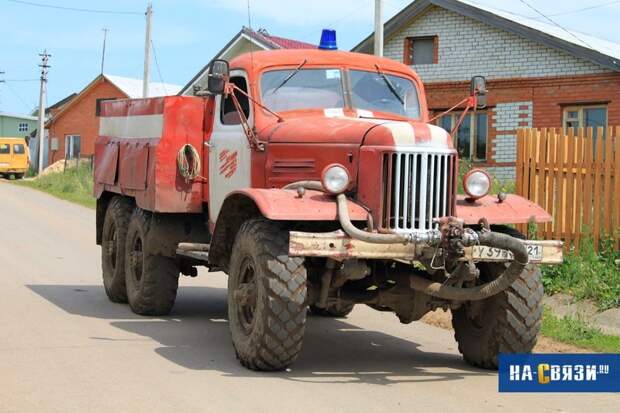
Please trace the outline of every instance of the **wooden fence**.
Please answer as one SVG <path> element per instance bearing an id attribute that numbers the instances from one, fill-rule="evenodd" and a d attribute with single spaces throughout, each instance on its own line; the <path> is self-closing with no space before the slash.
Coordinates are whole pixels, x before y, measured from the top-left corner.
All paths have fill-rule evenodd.
<path id="1" fill-rule="evenodd" d="M 553 215 L 553 223 L 538 225 L 536 236 L 541 239 L 564 239 L 566 248 L 575 247 L 578 251 L 581 240 L 588 236 L 592 238 L 595 247 L 598 251 L 600 239 L 613 236 L 616 249 L 620 248 L 620 127 L 597 128 L 595 138 L 592 129 L 565 132 L 557 129 L 523 129 L 518 131 L 517 158 L 517 173 L 516 190 L 518 194 L 535 202 Z M 520 230 L 527 231 L 527 225 L 520 225 Z"/>

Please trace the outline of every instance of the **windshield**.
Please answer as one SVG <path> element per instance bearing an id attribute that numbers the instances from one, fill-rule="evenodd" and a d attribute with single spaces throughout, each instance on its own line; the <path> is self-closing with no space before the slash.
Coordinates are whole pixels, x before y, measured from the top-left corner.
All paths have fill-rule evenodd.
<path id="1" fill-rule="evenodd" d="M 352 103 L 355 108 L 372 111 L 388 112 L 414 119 L 420 119 L 420 109 L 417 89 L 414 83 L 409 79 L 403 77 L 375 72 L 356 70 L 351 70 L 350 74 Z"/>
<path id="2" fill-rule="evenodd" d="M 261 80 L 261 87 L 262 103 L 270 109 L 277 112 L 306 109 L 344 108 L 344 96 L 340 69 L 300 69 L 295 74 L 296 69 L 270 71 L 263 74 Z"/>

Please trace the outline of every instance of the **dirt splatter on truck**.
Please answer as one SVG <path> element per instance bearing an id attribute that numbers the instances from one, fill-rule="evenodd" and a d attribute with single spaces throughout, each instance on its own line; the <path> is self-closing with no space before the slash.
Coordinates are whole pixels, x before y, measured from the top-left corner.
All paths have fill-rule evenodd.
<path id="1" fill-rule="evenodd" d="M 105 102 L 102 108 L 94 174 L 97 203 L 97 241 L 102 247 L 103 283 L 111 301 L 128 302 L 134 312 L 145 315 L 166 315 L 174 306 L 179 274 L 195 276 L 199 265 L 228 273 L 228 314 L 234 349 L 242 365 L 255 370 L 280 370 L 294 362 L 301 350 L 308 310 L 320 316 L 345 317 L 357 303 L 394 313 L 402 323 L 409 323 L 438 308 L 450 309 L 460 351 L 470 364 L 495 369 L 499 352 L 531 352 L 540 328 L 543 290 L 537 265 L 562 262 L 560 241 L 528 241 L 507 224 L 550 221 L 551 217 L 539 207 L 515 195 L 489 196 L 490 178 L 482 169 L 472 170 L 458 183 L 458 157 L 451 134 L 430 123 L 423 84 L 410 67 L 387 59 L 353 53 L 318 50 L 264 51 L 241 56 L 229 62 L 216 60 L 211 65 L 208 85 L 193 97 L 169 97 Z M 484 106 L 486 90 L 484 78 L 473 78 L 471 94 L 460 105 L 463 113 Z M 457 196 L 457 185 L 463 185 L 467 196 Z"/>

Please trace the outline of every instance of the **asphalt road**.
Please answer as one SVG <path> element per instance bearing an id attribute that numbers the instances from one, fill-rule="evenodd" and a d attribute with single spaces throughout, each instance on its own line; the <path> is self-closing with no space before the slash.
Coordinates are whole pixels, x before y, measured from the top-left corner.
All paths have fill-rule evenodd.
<path id="1" fill-rule="evenodd" d="M 99 247 L 94 244 L 94 211 L 34 191 L 0 181 L 0 412 L 91 411 L 177 412 L 196 411 L 313 412 L 444 411 L 448 412 L 491 411 L 539 412 L 611 411 L 620 405 L 620 395 L 607 394 L 498 394 L 496 373 L 471 368 L 462 361 L 450 332 L 421 323 L 401 325 L 393 315 L 358 306 L 346 320 L 310 318 L 302 354 L 290 371 L 266 374 L 247 371 L 236 362 L 227 326 L 225 275 L 203 271 L 197 279 L 182 278 L 179 294 L 171 317 L 149 318 L 134 315 L 127 306 L 108 302 L 101 284 Z"/>

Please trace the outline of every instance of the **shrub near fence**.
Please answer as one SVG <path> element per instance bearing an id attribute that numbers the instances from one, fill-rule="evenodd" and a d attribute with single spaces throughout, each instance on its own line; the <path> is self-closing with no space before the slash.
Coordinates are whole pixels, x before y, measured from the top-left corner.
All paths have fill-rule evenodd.
<path id="1" fill-rule="evenodd" d="M 620 127 L 598 128 L 595 140 L 592 128 L 564 131 L 556 129 L 522 129 L 518 131 L 516 193 L 535 202 L 553 215 L 553 222 L 539 225 L 536 230 L 537 237 L 547 239 L 563 239 L 567 249 L 573 246 L 578 250 L 580 241 L 586 237 L 591 237 L 597 250 L 602 238 L 613 237 L 616 249 L 620 249 Z M 528 230 L 526 225 L 520 225 L 522 231 Z"/>

